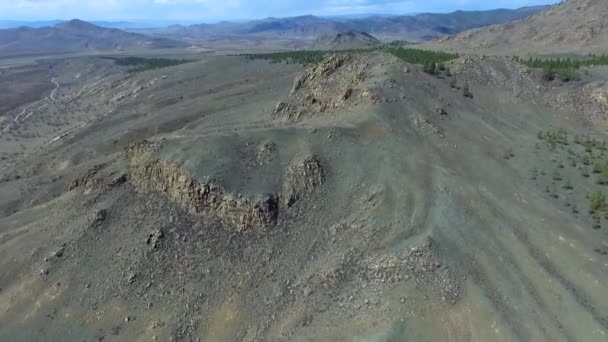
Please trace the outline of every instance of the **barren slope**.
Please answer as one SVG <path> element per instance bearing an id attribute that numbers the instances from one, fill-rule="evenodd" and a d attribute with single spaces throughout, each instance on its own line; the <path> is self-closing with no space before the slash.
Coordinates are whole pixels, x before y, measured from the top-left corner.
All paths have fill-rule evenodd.
<path id="1" fill-rule="evenodd" d="M 552 7 L 545 11 L 525 19 L 506 24 L 471 30 L 438 42 L 437 45 L 444 49 L 504 54 L 525 53 L 606 53 L 608 49 L 608 2 L 601 0 L 569 0 Z"/>
<path id="2" fill-rule="evenodd" d="M 599 185 L 579 175 L 582 162 L 559 170 L 574 186 L 546 193 L 554 169 L 570 152 L 586 153 L 578 144 L 550 149 L 549 139 L 539 140 L 538 131 L 565 127 L 571 136 L 588 133 L 601 140 L 606 136 L 588 125 L 607 108 L 600 98 L 589 98 L 590 111 L 578 114 L 538 98 L 528 90 L 546 86 L 534 75 L 521 72 L 507 59 L 470 58 L 449 64 L 454 76 L 433 77 L 386 54 L 336 55 L 305 71 L 293 65 L 247 62 L 241 57 L 218 57 L 134 76 L 159 80 L 140 92 L 137 100 L 123 102 L 114 112 L 56 141 L 6 171 L 0 189 L 18 199 L 0 220 L 0 340 L 9 340 L 169 340 L 235 341 L 290 340 L 604 341 L 608 326 L 608 256 L 607 225 L 594 231 L 586 207 L 586 193 Z M 468 81 L 474 97 L 464 97 L 461 88 Z M 581 210 L 575 215 L 566 200 L 576 203 Z M 531 178 L 533 168 L 543 172 Z"/>

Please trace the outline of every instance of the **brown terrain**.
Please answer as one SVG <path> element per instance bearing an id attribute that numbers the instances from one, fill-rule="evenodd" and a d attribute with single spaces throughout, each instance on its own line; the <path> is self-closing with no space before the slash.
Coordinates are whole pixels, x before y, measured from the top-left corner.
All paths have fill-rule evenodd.
<path id="1" fill-rule="evenodd" d="M 190 62 L 136 73 L 110 59 L 93 56 L 56 57 L 14 61 L 1 71 L 0 90 L 5 88 L 0 123 L 0 341 L 605 341 L 608 330 L 608 203 L 596 199 L 595 191 L 606 192 L 607 176 L 602 168 L 607 157 L 608 70 L 604 65 L 582 68 L 578 81 L 546 80 L 541 70 L 528 68 L 509 57 L 462 54 L 433 75 L 382 50 L 328 53 L 320 62 L 305 66 L 225 54 L 243 48 L 220 41 L 200 52 L 171 50 L 158 56 L 185 57 Z"/>

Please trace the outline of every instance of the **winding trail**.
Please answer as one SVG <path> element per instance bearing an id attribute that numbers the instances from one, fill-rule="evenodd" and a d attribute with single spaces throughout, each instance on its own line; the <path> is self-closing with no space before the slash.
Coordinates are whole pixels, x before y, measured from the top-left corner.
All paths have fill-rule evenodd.
<path id="1" fill-rule="evenodd" d="M 60 84 L 56 81 L 54 77 L 51 80 L 51 81 L 55 86 L 55 88 L 51 93 L 49 97 L 51 101 L 56 101 L 55 95 L 60 86 Z"/>

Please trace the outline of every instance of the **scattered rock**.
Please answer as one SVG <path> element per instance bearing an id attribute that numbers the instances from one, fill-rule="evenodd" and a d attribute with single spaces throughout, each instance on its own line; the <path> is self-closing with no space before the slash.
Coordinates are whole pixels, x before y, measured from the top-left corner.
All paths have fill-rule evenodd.
<path id="1" fill-rule="evenodd" d="M 436 113 L 442 116 L 447 116 L 448 114 L 444 106 L 438 106 L 440 107 L 436 107 L 435 110 Z"/>
<path id="2" fill-rule="evenodd" d="M 127 181 L 127 175 L 123 173 L 124 174 L 119 175 L 115 177 L 111 180 L 109 185 L 113 187 L 116 187 L 125 184 Z"/>
<path id="3" fill-rule="evenodd" d="M 97 225 L 101 223 L 106 220 L 107 216 L 107 210 L 105 209 L 99 209 L 95 214 L 95 216 L 93 220 L 93 225 Z"/>
<path id="4" fill-rule="evenodd" d="M 61 258 L 64 254 L 65 248 L 65 244 L 62 244 L 57 250 L 51 253 L 51 256 L 57 258 Z"/>
<path id="5" fill-rule="evenodd" d="M 290 165 L 287 170 L 283 187 L 284 204 L 288 207 L 293 206 L 298 199 L 312 192 L 321 185 L 325 183 L 325 172 L 319 160 L 313 155 L 309 155 L 302 157 L 296 158 Z"/>
<path id="6" fill-rule="evenodd" d="M 72 182 L 69 187 L 69 191 L 77 189 L 82 189 L 83 193 L 87 194 L 99 189 L 102 183 L 102 179 L 98 174 L 99 170 L 104 166 L 102 165 L 97 165 L 89 170 L 83 175 L 73 181 Z"/>
<path id="7" fill-rule="evenodd" d="M 277 149 L 277 145 L 274 142 L 270 141 L 265 141 L 258 147 L 257 156 L 258 162 L 261 164 L 267 163 L 271 160 Z"/>
<path id="8" fill-rule="evenodd" d="M 164 236 L 163 231 L 160 229 L 155 229 L 155 230 L 149 233 L 147 238 L 146 240 L 146 244 L 151 246 L 154 250 L 155 249 L 159 247 L 160 241 Z"/>

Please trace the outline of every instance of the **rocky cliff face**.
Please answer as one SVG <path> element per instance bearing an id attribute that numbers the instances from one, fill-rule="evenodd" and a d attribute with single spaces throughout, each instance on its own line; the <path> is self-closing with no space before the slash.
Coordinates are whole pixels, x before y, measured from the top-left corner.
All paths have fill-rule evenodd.
<path id="1" fill-rule="evenodd" d="M 284 208 L 288 208 L 314 191 L 325 183 L 326 174 L 318 158 L 312 154 L 296 157 L 285 171 L 282 193 L 262 194 L 255 199 L 249 199 L 237 194 L 226 191 L 219 181 L 210 178 L 204 179 L 196 178 L 184 167 L 178 163 L 159 158 L 155 153 L 161 149 L 162 143 L 155 143 L 144 141 L 129 145 L 124 153 L 131 164 L 129 179 L 136 187 L 143 191 L 151 191 L 163 193 L 170 199 L 184 208 L 192 214 L 218 220 L 224 224 L 235 228 L 239 231 L 252 229 L 257 230 L 265 230 L 275 225 L 277 221 L 280 198 L 284 204 Z M 86 177 L 86 181 L 78 181 L 89 188 L 89 184 L 97 184 L 100 180 L 90 181 Z"/>
<path id="2" fill-rule="evenodd" d="M 193 214 L 205 216 L 212 219 L 216 219 L 227 225 L 234 227 L 239 231 L 248 229 L 263 230 L 275 225 L 278 213 L 278 199 L 276 195 L 266 195 L 254 200 L 244 198 L 228 192 L 215 180 L 208 179 L 204 180 L 195 178 L 179 164 L 165 160 L 153 158 L 147 161 L 131 164 L 130 181 L 143 191 L 156 191 L 164 194 L 173 201 L 177 203 Z M 126 154 L 132 160 L 136 160 L 141 154 L 153 149 L 158 145 L 145 142 L 128 146 Z"/>

